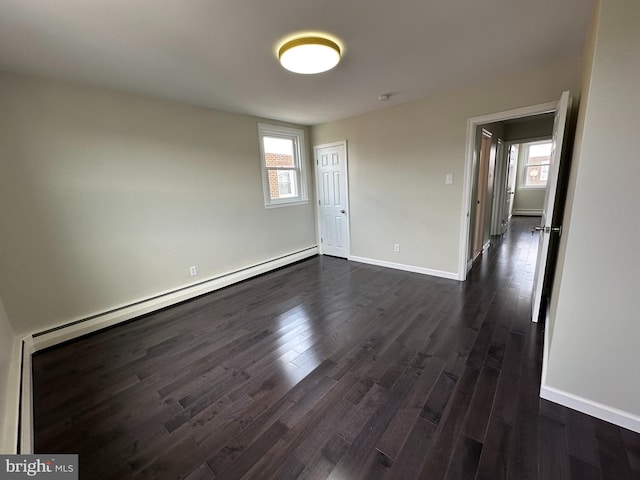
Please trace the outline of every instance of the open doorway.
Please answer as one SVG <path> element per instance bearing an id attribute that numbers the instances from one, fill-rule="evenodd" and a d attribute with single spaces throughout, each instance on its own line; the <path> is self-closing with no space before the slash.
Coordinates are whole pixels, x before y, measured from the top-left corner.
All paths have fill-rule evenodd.
<path id="1" fill-rule="evenodd" d="M 472 193 L 474 168 L 479 162 L 476 154 L 480 149 L 476 147 L 478 139 L 477 130 L 495 124 L 520 123 L 522 119 L 552 113 L 554 117 L 551 132 L 550 148 L 543 142 L 528 141 L 520 144 L 520 158 L 527 154 L 523 169 L 522 181 L 524 187 L 541 187 L 543 175 L 546 183 L 540 219 L 537 225 L 533 224 L 532 233 L 538 233 L 538 252 L 535 264 L 531 307 L 533 322 L 548 315 L 548 310 L 544 312 L 543 305 L 548 306 L 548 296 L 543 292 L 550 292 L 552 284 L 559 238 L 562 233 L 562 220 L 566 191 L 566 183 L 569 170 L 567 160 L 570 155 L 573 126 L 569 119 L 572 102 L 569 91 L 564 91 L 557 102 L 535 106 L 468 119 L 467 152 L 468 156 L 465 171 L 464 199 L 462 221 L 463 228 L 460 240 L 460 279 L 465 281 L 470 265 L 465 254 L 469 250 L 470 225 L 470 213 L 476 203 L 472 201 Z M 541 161 L 543 157 L 548 157 L 548 162 Z M 502 174 L 502 182 L 506 178 Z"/>
<path id="2" fill-rule="evenodd" d="M 468 139 L 468 148 L 469 155 L 467 164 L 468 174 L 468 209 L 465 213 L 468 220 L 468 233 L 466 245 L 463 255 L 465 278 L 475 259 L 490 246 L 492 238 L 505 232 L 512 215 L 540 217 L 544 197 L 544 187 L 540 185 L 543 171 L 542 166 L 533 164 L 537 159 L 532 157 L 529 165 L 525 156 L 530 150 L 529 144 L 549 142 L 553 129 L 555 108 L 556 102 L 477 118 L 473 124 L 473 139 Z M 523 177 L 524 170 L 537 176 L 538 184 Z M 532 229 L 536 222 L 532 217 Z M 535 147 L 531 152 L 536 153 Z"/>

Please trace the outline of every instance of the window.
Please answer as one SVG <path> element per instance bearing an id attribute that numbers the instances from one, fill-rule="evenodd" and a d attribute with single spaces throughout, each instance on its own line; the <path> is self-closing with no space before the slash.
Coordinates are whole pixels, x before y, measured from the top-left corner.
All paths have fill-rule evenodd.
<path id="1" fill-rule="evenodd" d="M 525 144 L 523 151 L 524 156 L 523 167 L 523 177 L 522 186 L 525 188 L 544 188 L 546 187 L 550 163 L 551 149 L 552 145 L 551 141 L 540 142 Z"/>
<path id="2" fill-rule="evenodd" d="M 277 172 L 278 182 L 278 190 L 279 198 L 295 197 L 296 195 L 295 175 L 293 171 L 287 170 L 282 170 Z"/>
<path id="3" fill-rule="evenodd" d="M 299 129 L 288 128 L 263 124 L 258 124 L 265 204 L 266 208 L 307 203 L 307 197 L 304 167 L 306 163 L 304 157 L 305 148 L 303 131 Z"/>

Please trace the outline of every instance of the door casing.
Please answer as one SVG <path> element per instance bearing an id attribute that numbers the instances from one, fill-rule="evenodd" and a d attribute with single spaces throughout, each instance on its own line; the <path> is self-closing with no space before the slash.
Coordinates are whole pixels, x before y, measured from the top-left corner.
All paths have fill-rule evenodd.
<path id="1" fill-rule="evenodd" d="M 545 103 L 506 111 L 469 118 L 467 122 L 466 160 L 463 178 L 463 195 L 460 220 L 459 255 L 458 272 L 458 280 L 462 281 L 466 280 L 469 269 L 471 265 L 468 261 L 471 221 L 470 214 L 471 210 L 473 173 L 473 167 L 476 144 L 476 130 L 481 125 L 519 118 L 533 116 L 546 113 L 555 112 L 558 105 L 557 101 Z"/>

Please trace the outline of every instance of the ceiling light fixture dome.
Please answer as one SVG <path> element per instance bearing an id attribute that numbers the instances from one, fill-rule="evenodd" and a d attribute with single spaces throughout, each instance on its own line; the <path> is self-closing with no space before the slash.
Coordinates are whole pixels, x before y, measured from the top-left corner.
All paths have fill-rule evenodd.
<path id="1" fill-rule="evenodd" d="M 278 51 L 278 57 L 281 64 L 284 68 L 295 73 L 304 74 L 314 74 L 327 71 L 335 67 L 339 62 L 341 58 L 341 50 L 339 45 L 335 42 L 324 37 L 316 36 L 309 36 L 293 39 L 283 44 Z"/>

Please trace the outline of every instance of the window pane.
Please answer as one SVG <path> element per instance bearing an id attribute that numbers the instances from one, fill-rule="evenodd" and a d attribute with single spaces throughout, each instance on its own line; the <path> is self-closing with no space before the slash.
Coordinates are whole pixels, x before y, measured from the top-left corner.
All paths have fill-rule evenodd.
<path id="1" fill-rule="evenodd" d="M 274 167 L 278 166 L 285 167 L 295 167 L 294 150 L 294 143 L 293 139 L 287 138 L 270 137 L 266 136 L 263 137 L 265 158 L 265 163 L 267 167 Z"/>
<path id="2" fill-rule="evenodd" d="M 545 187 L 548 173 L 548 166 L 539 166 L 527 166 L 526 169 L 525 186 L 530 187 Z"/>
<path id="3" fill-rule="evenodd" d="M 541 169 L 540 180 L 546 184 L 548 176 L 549 165 L 545 165 L 540 167 Z"/>
<path id="4" fill-rule="evenodd" d="M 278 171 L 278 185 L 280 197 L 287 197 L 296 195 L 295 186 L 295 172 L 291 171 Z"/>
<path id="5" fill-rule="evenodd" d="M 268 170 L 270 198 L 273 200 L 277 199 L 294 197 L 298 195 L 297 190 L 296 171 L 292 170 Z"/>
<path id="6" fill-rule="evenodd" d="M 536 144 L 529 146 L 529 157 L 549 157 L 551 152 L 551 143 Z"/>
<path id="7" fill-rule="evenodd" d="M 528 150 L 527 165 L 531 165 L 550 164 L 551 144 L 549 141 L 549 143 L 539 144 L 530 145 Z"/>

